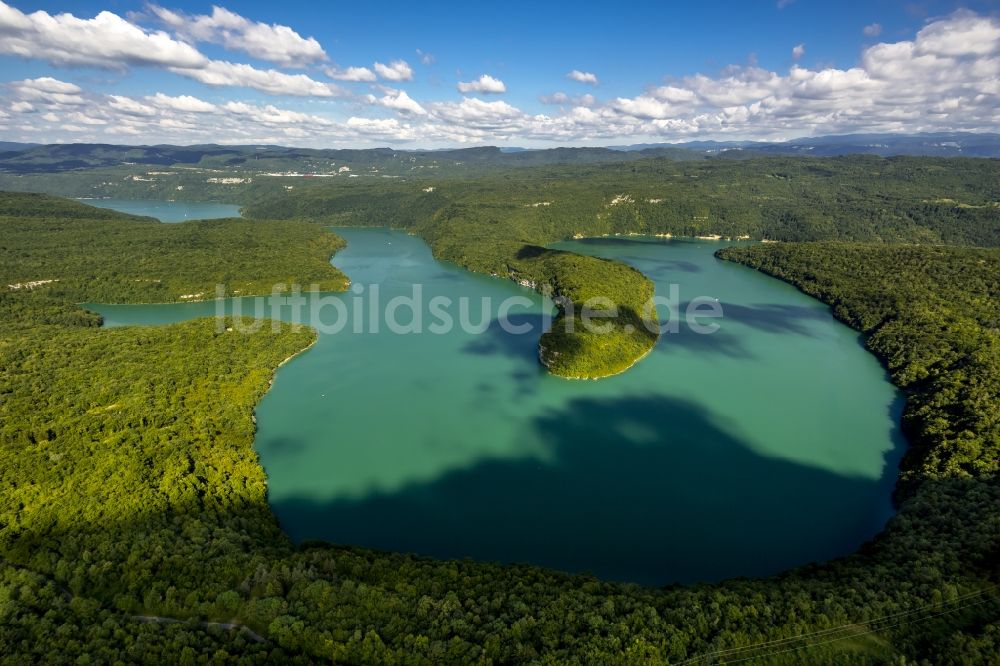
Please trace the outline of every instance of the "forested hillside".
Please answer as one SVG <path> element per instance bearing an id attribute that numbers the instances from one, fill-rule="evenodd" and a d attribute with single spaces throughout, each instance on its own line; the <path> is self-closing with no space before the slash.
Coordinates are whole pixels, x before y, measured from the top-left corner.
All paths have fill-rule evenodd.
<path id="1" fill-rule="evenodd" d="M 1000 401 L 997 343 L 1000 250 L 882 243 L 762 244 L 721 254 L 788 280 L 830 304 L 844 321 L 869 334 L 868 343 L 909 396 L 905 426 L 913 447 L 903 464 L 898 513 L 879 537 L 851 556 L 794 570 L 771 579 L 652 589 L 550 572 L 536 567 L 441 561 L 318 543 L 296 548 L 281 534 L 266 504 L 265 478 L 252 448 L 252 410 L 279 361 L 309 345 L 313 333 L 288 326 L 243 337 L 218 331 L 206 320 L 158 328 L 98 329 L 96 319 L 44 290 L 7 290 L 0 345 L 0 557 L 0 651 L 16 662 L 141 661 L 156 663 L 232 658 L 252 662 L 435 663 L 991 663 L 1000 655 L 1000 484 L 996 479 Z M 549 240 L 579 233 L 645 232 L 634 216 L 617 213 L 629 206 L 610 185 L 613 175 L 596 170 L 595 183 L 607 178 L 609 190 L 579 187 L 581 198 L 603 202 L 592 218 L 557 215 L 535 191 L 513 184 L 518 203 L 499 205 L 485 184 L 480 204 L 444 191 L 402 193 L 377 216 L 365 217 L 363 196 L 335 211 L 328 202 L 308 216 L 326 221 L 409 225 L 428 239 L 436 253 L 478 270 L 553 284 L 568 293 L 620 284 L 620 303 L 636 297 L 643 282 L 610 262 L 592 263 L 543 249 Z M 191 266 L 164 225 L 109 214 L 74 229 L 55 201 L 38 199 L 6 214 L 2 223 L 23 231 L 0 240 L 5 273 L 31 252 L 67 276 L 85 273 L 56 240 L 71 232 L 78 244 L 94 243 L 109 230 L 124 258 L 120 274 L 134 280 L 127 246 L 149 235 L 171 249 L 178 275 L 215 279 L 206 268 L 247 246 L 241 235 L 205 232 Z M 986 211 L 982 228 L 991 229 L 992 164 L 971 161 L 931 193 Z M 332 246 L 288 244 L 281 252 L 302 252 L 303 275 L 290 263 L 275 274 L 304 283 Z M 98 273 L 94 283 L 80 280 L 74 298 L 94 300 L 116 274 Z M 243 223 L 263 241 L 272 222 Z M 316 226 L 300 222 L 304 240 L 323 234 Z M 253 256 L 279 252 L 279 246 L 251 247 Z M 424 195 L 435 199 L 422 213 L 412 210 Z M 871 219 L 858 234 L 882 235 Z M 254 280 L 234 269 L 229 281 Z M 935 216 L 929 230 L 947 225 Z"/>
<path id="2" fill-rule="evenodd" d="M 205 319 L 165 327 L 99 330 L 100 318 L 73 304 L 80 300 L 131 302 L 174 299 L 207 286 L 212 298 L 216 281 L 232 281 L 252 293 L 269 294 L 275 281 L 318 282 L 329 288 L 343 288 L 346 278 L 327 261 L 343 240 L 304 222 L 263 223 L 229 220 L 168 225 L 45 196 L 1 194 L 0 215 L 3 291 L 0 296 L 0 508 L 0 654 L 10 663 L 105 661 L 160 663 L 224 658 L 227 650 L 267 656 L 272 651 L 246 629 L 188 621 L 190 611 L 176 612 L 178 574 L 200 582 L 185 592 L 181 604 L 235 587 L 244 578 L 245 551 L 289 547 L 267 506 L 264 474 L 253 453 L 253 410 L 279 363 L 310 345 L 316 333 L 293 325 L 240 329 Z M 54 281 L 41 284 L 14 283 L 30 270 Z M 127 590 L 147 590 L 129 602 Z M 169 617 L 148 618 L 154 612 L 169 613 Z M 139 274 L 162 278 L 137 280 Z"/>
<path id="3" fill-rule="evenodd" d="M 1000 246 L 1000 162 L 995 160 L 851 156 L 825 159 L 781 158 L 687 162 L 645 160 L 624 164 L 537 167 L 477 177 L 458 177 L 409 181 L 338 181 L 281 193 L 248 206 L 248 215 L 261 218 L 294 217 L 358 225 L 431 226 L 434 221 L 455 220 L 474 227 L 479 240 L 506 234 L 551 241 L 579 234 L 588 236 L 619 233 L 668 234 L 691 236 L 712 235 L 788 241 L 831 240 Z"/>
<path id="4" fill-rule="evenodd" d="M 51 197 L 26 194 L 0 193 L 0 251 L 5 256 L 0 266 L 0 283 L 14 291 L 75 302 L 145 303 L 211 299 L 216 297 L 216 285 L 224 285 L 227 295 L 269 294 L 275 283 L 317 285 L 324 290 L 343 290 L 347 279 L 329 264 L 328 258 L 344 244 L 342 240 L 305 222 L 252 222 L 242 219 L 207 220 L 180 224 L 163 224 L 151 218 L 139 218 Z"/>
<path id="5" fill-rule="evenodd" d="M 645 277 L 617 263 L 544 249 L 549 243 L 573 237 L 636 233 L 792 241 L 833 239 L 862 241 L 1000 246 L 1000 163 L 991 160 L 854 157 L 831 159 L 766 159 L 746 161 L 677 162 L 653 160 L 595 166 L 563 166 L 525 169 L 476 178 L 450 178 L 426 182 L 332 183 L 283 193 L 247 206 L 246 215 L 256 218 L 288 217 L 344 226 L 390 226 L 406 228 L 426 239 L 436 256 L 474 271 L 510 278 L 579 305 L 597 293 L 610 298 L 618 308 L 612 335 L 592 336 L 579 324 L 569 334 L 562 317 L 540 343 L 541 358 L 555 374 L 571 377 L 599 377 L 622 371 L 644 355 L 656 341 L 656 321 L 642 309 L 653 287 Z"/>
<path id="6" fill-rule="evenodd" d="M 1000 466 L 1000 250 L 857 245 L 824 243 L 820 244 L 763 245 L 720 250 L 719 257 L 743 263 L 790 282 L 833 307 L 833 312 L 850 326 L 867 334 L 866 346 L 886 362 L 894 383 L 910 393 L 903 424 L 912 443 L 903 473 L 901 491 L 925 476 L 993 478 Z"/>

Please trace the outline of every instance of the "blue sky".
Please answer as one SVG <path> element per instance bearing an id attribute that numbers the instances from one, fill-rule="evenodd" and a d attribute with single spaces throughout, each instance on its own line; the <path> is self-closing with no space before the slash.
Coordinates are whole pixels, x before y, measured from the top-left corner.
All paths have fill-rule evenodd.
<path id="1" fill-rule="evenodd" d="M 1000 45 L 997 2 L 761 2 L 605 3 L 572 7 L 511 2 L 461 4 L 241 2 L 166 2 L 160 4 L 126 1 L 28 2 L 0 1 L 0 58 L 4 99 L 0 106 L 0 139 L 33 141 L 116 140 L 124 142 L 274 142 L 310 145 L 592 145 L 626 141 L 746 138 L 780 139 L 813 134 L 859 131 L 996 130 Z M 234 133 L 232 119 L 242 120 L 243 133 Z"/>

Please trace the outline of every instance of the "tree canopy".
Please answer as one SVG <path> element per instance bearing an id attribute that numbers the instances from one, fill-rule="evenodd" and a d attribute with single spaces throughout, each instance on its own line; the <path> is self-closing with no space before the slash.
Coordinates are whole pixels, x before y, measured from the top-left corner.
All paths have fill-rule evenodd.
<path id="1" fill-rule="evenodd" d="M 0 196 L 4 284 L 59 278 L 36 288 L 7 289 L 0 300 L 0 609 L 0 651 L 14 663 L 152 662 L 399 663 L 990 663 L 1000 656 L 1000 603 L 996 591 L 1000 547 L 998 290 L 1000 249 L 938 245 L 952 232 L 956 241 L 995 246 L 997 185 L 992 162 L 942 164 L 902 160 L 927 172 L 915 184 L 901 173 L 880 176 L 886 190 L 977 206 L 978 223 L 957 222 L 956 204 L 930 203 L 925 223 L 886 217 L 788 217 L 788 233 L 867 242 L 774 243 L 722 250 L 719 256 L 763 270 L 829 303 L 838 317 L 861 332 L 908 397 L 904 425 L 912 446 L 901 467 L 897 514 L 881 534 L 853 555 L 763 579 L 652 589 L 524 566 L 430 559 L 325 543 L 290 544 L 266 504 L 266 478 L 253 450 L 253 409 L 280 362 L 310 345 L 314 332 L 291 324 L 238 335 L 206 319 L 162 327 L 98 328 L 99 318 L 74 306 L 76 301 L 174 299 L 216 281 L 247 285 L 316 279 L 343 286 L 345 277 L 324 264 L 340 242 L 313 222 L 411 226 L 442 257 L 497 276 L 547 283 L 578 299 L 607 287 L 625 307 L 643 297 L 649 281 L 625 266 L 545 249 L 551 241 L 575 234 L 667 232 L 630 212 L 649 193 L 625 186 L 620 169 L 644 169 L 665 188 L 677 178 L 673 162 L 592 167 L 593 179 L 582 183 L 513 181 L 503 193 L 496 182 L 455 184 L 456 192 L 376 188 L 349 201 L 317 188 L 297 212 L 313 221 L 269 222 L 282 203 L 253 210 L 262 220 L 161 225 L 43 197 Z M 744 183 L 778 177 L 777 162 L 740 162 L 725 166 Z M 870 187 L 862 196 L 837 180 L 845 198 L 868 210 L 900 210 Z M 845 162 L 860 184 L 892 161 L 865 158 Z M 740 235 L 764 218 L 733 214 L 731 228 L 699 226 L 696 231 Z M 822 181 L 826 161 L 784 160 L 798 177 Z M 805 182 L 786 193 L 803 216 L 811 209 Z M 154 272 L 168 282 L 161 292 L 134 281 Z M 675 192 L 709 176 L 684 169 Z M 910 232 L 935 234 L 918 246 Z M 710 187 L 724 203 L 723 181 Z"/>

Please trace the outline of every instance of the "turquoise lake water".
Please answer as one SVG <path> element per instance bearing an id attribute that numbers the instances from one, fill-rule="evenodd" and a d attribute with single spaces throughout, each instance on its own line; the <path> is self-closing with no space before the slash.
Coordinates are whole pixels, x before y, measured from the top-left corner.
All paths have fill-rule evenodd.
<path id="1" fill-rule="evenodd" d="M 81 203 L 97 207 L 108 208 L 130 214 L 154 217 L 165 223 L 173 223 L 199 219 L 211 219 L 235 217 L 240 217 L 240 206 L 236 205 L 206 202 L 165 201 L 112 199 L 80 199 Z"/>
<path id="2" fill-rule="evenodd" d="M 282 367 L 257 410 L 256 448 L 269 477 L 269 500 L 284 529 L 296 540 L 314 539 L 437 556 L 530 563 L 652 585 L 771 574 L 793 566 L 846 554 L 879 531 L 892 512 L 890 497 L 904 443 L 897 427 L 903 402 L 875 358 L 865 351 L 857 334 L 834 320 L 825 306 L 780 281 L 713 257 L 720 242 L 612 238 L 565 242 L 558 247 L 629 262 L 654 279 L 662 296 L 676 283 L 682 305 L 699 296 L 718 301 L 723 310 L 718 333 L 698 336 L 683 325 L 679 333 L 664 335 L 653 352 L 625 374 L 597 381 L 568 381 L 548 375 L 537 363 L 537 337 L 548 308 L 535 293 L 507 281 L 477 275 L 435 260 L 423 240 L 385 229 L 337 229 L 349 243 L 333 260 L 363 293 L 327 294 L 352 316 L 342 331 L 322 335 L 313 347 Z M 443 335 L 426 331 L 433 314 L 427 303 L 433 296 L 473 300 L 468 319 L 478 323 L 484 296 L 497 303 L 519 296 L 511 322 L 535 327 L 532 334 L 509 334 L 492 318 L 483 334 L 455 329 Z M 252 299 L 234 301 L 148 306 L 95 306 L 111 325 L 166 323 L 215 313 L 217 306 L 252 313 Z M 424 333 L 401 335 L 368 326 L 371 309 L 381 313 L 392 297 L 411 295 L 415 284 L 422 288 Z M 335 308 L 326 306 L 323 322 L 328 326 L 338 319 Z M 381 306 L 371 306 L 372 286 L 378 285 Z M 367 331 L 353 332 L 359 313 Z M 413 321 L 405 307 L 398 320 Z"/>

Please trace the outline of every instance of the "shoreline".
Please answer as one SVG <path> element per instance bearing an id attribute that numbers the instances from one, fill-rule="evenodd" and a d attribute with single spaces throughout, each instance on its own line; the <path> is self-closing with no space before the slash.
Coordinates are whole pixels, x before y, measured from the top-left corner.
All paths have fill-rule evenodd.
<path id="1" fill-rule="evenodd" d="M 580 381 L 599 380 L 608 378 L 623 374 L 647 357 L 657 346 L 662 335 L 658 334 L 656 339 L 650 347 L 640 355 L 631 361 L 628 365 L 621 369 L 610 373 L 591 377 L 577 376 L 570 376 L 558 374 L 552 371 L 549 365 L 547 365 L 543 359 L 542 355 L 544 348 L 539 342 L 537 358 L 539 362 L 547 371 L 549 375 L 562 379 L 570 381 Z"/>
<path id="2" fill-rule="evenodd" d="M 269 383 L 269 387 L 273 382 L 274 376 L 280 368 L 298 356 L 305 353 L 315 345 L 319 341 L 320 334 L 316 331 L 316 335 L 310 344 L 296 352 L 288 356 L 277 365 L 272 373 L 272 377 Z M 293 326 L 302 326 L 315 331 L 315 329 L 302 324 L 290 324 Z"/>
<path id="3" fill-rule="evenodd" d="M 569 381 L 595 381 L 605 379 L 623 374 L 632 368 L 650 354 L 659 342 L 659 335 L 657 341 L 648 349 L 644 353 L 637 357 L 628 365 L 620 370 L 607 374 L 590 377 L 561 375 L 554 372 L 541 359 L 541 352 L 539 352 L 539 362 L 548 372 L 552 376 Z"/>
<path id="4" fill-rule="evenodd" d="M 253 425 L 253 433 L 255 438 L 257 431 L 257 422 L 256 411 L 257 407 L 273 386 L 278 370 L 287 363 L 311 349 L 319 341 L 319 333 L 313 329 L 315 336 L 310 344 L 288 356 L 276 365 L 270 374 L 267 387 L 256 402 L 253 410 L 251 414 L 251 418 Z M 266 470 L 265 471 L 265 486 L 267 481 Z"/>
<path id="5" fill-rule="evenodd" d="M 674 234 L 668 232 L 659 233 L 619 232 L 609 234 L 591 235 L 575 234 L 556 242 L 566 242 L 584 240 L 594 240 L 625 237 L 667 239 L 712 241 L 710 242 L 742 242 L 765 243 L 776 243 L 782 241 L 767 239 L 754 240 L 750 235 L 728 236 L 717 234 L 710 234 L 697 236 Z"/>
<path id="6" fill-rule="evenodd" d="M 253 298 L 268 297 L 272 295 L 271 293 L 266 293 L 254 294 L 249 294 L 232 295 L 219 298 L 190 299 L 159 302 L 89 302 L 93 305 L 108 306 L 117 306 L 180 305 L 200 303 L 224 301 L 245 298 Z M 321 289 L 316 293 L 342 293 L 348 291 L 350 287 L 349 281 L 343 289 Z M 75 305 L 85 309 L 86 302 L 76 302 Z M 281 295 L 285 295 L 292 292 L 282 292 Z"/>

